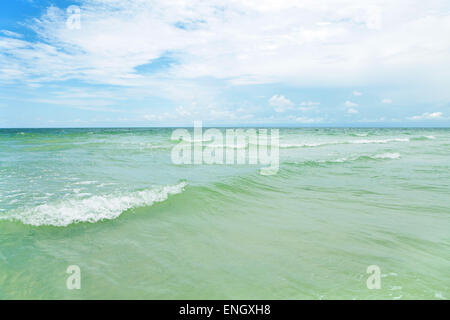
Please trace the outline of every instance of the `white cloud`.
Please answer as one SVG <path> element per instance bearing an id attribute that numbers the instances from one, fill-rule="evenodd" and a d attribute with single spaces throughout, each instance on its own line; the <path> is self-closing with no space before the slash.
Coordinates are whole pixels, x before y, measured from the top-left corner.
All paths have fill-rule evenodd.
<path id="1" fill-rule="evenodd" d="M 257 110 L 233 112 L 232 107 L 220 105 L 217 98 L 226 96 L 231 85 L 277 83 L 277 92 L 285 92 L 278 84 L 294 88 L 299 86 L 341 88 L 352 94 L 345 103 L 345 112 L 357 113 L 360 91 L 351 91 L 355 88 L 366 91 L 366 86 L 400 84 L 402 90 L 413 92 L 413 85 L 432 82 L 440 84 L 439 91 L 448 98 L 450 54 L 450 3 L 446 0 L 434 0 L 430 2 L 415 0 L 388 1 L 384 0 L 324 0 L 319 3 L 313 0 L 230 0 L 154 1 L 132 0 L 79 0 L 81 11 L 81 29 L 67 29 L 66 24 L 67 14 L 65 8 L 50 7 L 44 15 L 26 23 L 36 32 L 36 42 L 6 29 L 0 32 L 0 84 L 18 83 L 27 87 L 37 87 L 51 82 L 75 79 L 85 83 L 117 85 L 112 89 L 104 89 L 98 96 L 94 89 L 88 93 L 72 92 L 49 98 L 64 105 L 80 104 L 81 108 L 116 108 L 121 100 L 137 97 L 142 101 L 149 97 L 160 96 L 181 107 L 160 115 L 160 119 L 190 118 L 239 119 L 262 116 Z M 297 105 L 282 95 L 274 95 L 270 104 L 280 116 L 288 115 L 287 110 L 309 111 L 318 106 L 319 102 L 305 101 Z M 173 62 L 159 72 L 137 72 L 141 67 L 169 54 Z M 439 113 L 429 113 L 415 116 L 439 120 Z M 156 110 L 141 111 L 151 119 Z M 309 122 L 310 118 L 298 117 L 299 121 Z M 196 106 L 190 106 L 192 101 L 198 102 Z M 438 90 L 433 87 L 433 98 Z M 216 102 L 218 107 L 208 107 Z"/>
<path id="2" fill-rule="evenodd" d="M 384 100 L 383 98 L 381 102 L 385 104 L 391 104 L 393 101 L 391 99 L 385 98 Z"/>
<path id="3" fill-rule="evenodd" d="M 430 113 L 426 112 L 421 115 L 418 115 L 410 117 L 407 119 L 414 120 L 430 120 L 443 119 L 443 113 L 441 112 L 436 112 Z"/>
<path id="4" fill-rule="evenodd" d="M 300 107 L 298 107 L 298 110 L 305 112 L 313 110 L 317 108 L 320 104 L 319 102 L 305 101 L 300 103 Z"/>
<path id="5" fill-rule="evenodd" d="M 0 34 L 1 33 L 9 37 L 22 38 L 23 36 L 21 34 L 7 30 L 0 30 Z"/>
<path id="6" fill-rule="evenodd" d="M 268 0 L 223 1 L 215 0 L 170 1 L 114 0 L 81 0 L 81 30 L 68 29 L 65 22 L 67 15 L 65 8 L 50 7 L 46 14 L 30 24 L 41 40 L 37 43 L 0 37 L 0 58 L 1 80 L 53 81 L 73 78 L 98 83 L 148 86 L 154 76 L 137 74 L 135 68 L 171 51 L 178 61 L 164 73 L 164 79 L 190 79 L 204 77 L 223 79 L 234 84 L 283 82 L 321 86 L 376 82 L 381 74 L 385 82 L 401 81 L 405 78 L 421 81 L 420 75 L 433 71 L 433 78 L 447 84 L 450 76 L 442 66 L 448 66 L 450 47 L 447 36 L 450 32 L 450 19 L 447 0 L 428 2 L 416 0 L 404 1 L 371 0 L 365 2 L 350 0 L 324 0 L 319 5 L 316 1 Z"/>
<path id="7" fill-rule="evenodd" d="M 346 107 L 354 107 L 358 106 L 358 104 L 350 101 L 346 101 L 345 104 Z"/>
<path id="8" fill-rule="evenodd" d="M 286 98 L 282 95 L 273 95 L 269 100 L 269 104 L 274 107 L 274 110 L 279 113 L 284 112 L 293 108 L 293 102 Z"/>

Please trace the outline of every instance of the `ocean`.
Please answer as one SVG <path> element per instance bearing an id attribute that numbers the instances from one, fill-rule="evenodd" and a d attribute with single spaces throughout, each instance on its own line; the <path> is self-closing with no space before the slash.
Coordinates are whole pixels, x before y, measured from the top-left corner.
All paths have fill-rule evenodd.
<path id="1" fill-rule="evenodd" d="M 279 170 L 273 175 L 262 175 L 260 164 L 173 164 L 171 151 L 180 142 L 171 140 L 172 128 L 122 128 L 118 129 L 0 129 L 0 299 L 450 299 L 450 129 L 372 128 L 279 128 Z M 67 285 L 68 267 L 76 265 L 80 271 L 80 288 L 70 290 Z M 368 288 L 368 266 L 375 266 L 380 271 L 379 288 Z"/>

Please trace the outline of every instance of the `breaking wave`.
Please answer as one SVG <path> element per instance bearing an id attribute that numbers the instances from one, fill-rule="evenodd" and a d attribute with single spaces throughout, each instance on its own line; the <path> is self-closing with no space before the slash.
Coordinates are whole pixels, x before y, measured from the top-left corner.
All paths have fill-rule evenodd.
<path id="1" fill-rule="evenodd" d="M 5 213 L 0 216 L 0 220 L 19 221 L 25 224 L 36 226 L 40 226 L 47 225 L 61 227 L 67 226 L 74 223 L 87 222 L 93 223 L 104 220 L 109 220 L 117 218 L 123 212 L 129 209 L 139 207 L 151 205 L 155 203 L 164 201 L 171 195 L 181 193 L 188 183 L 182 182 L 176 185 L 167 186 L 146 190 L 133 192 L 117 196 L 108 195 L 102 196 L 94 196 L 84 199 L 71 199 L 49 204 L 45 204 L 30 208 L 22 209 L 18 209 Z"/>
<path id="2" fill-rule="evenodd" d="M 294 148 L 311 147 L 315 147 L 328 145 L 349 144 L 382 144 L 392 142 L 408 142 L 411 140 L 408 138 L 390 138 L 388 139 L 363 139 L 343 141 L 336 141 L 308 143 L 302 143 L 284 144 L 280 144 L 280 148 Z"/>
<path id="3" fill-rule="evenodd" d="M 323 159 L 317 160 L 310 160 L 299 162 L 284 162 L 288 165 L 299 166 L 318 166 L 326 164 L 346 163 L 355 161 L 376 160 L 391 160 L 400 159 L 400 153 L 381 153 L 383 154 L 367 155 L 348 157 L 344 157 L 335 159 L 327 160 Z"/>

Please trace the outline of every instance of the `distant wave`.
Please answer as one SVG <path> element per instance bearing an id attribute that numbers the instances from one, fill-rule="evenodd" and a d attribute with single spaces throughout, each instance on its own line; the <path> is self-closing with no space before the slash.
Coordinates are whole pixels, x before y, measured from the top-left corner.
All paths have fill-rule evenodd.
<path id="1" fill-rule="evenodd" d="M 285 162 L 284 164 L 296 166 L 318 166 L 326 164 L 331 164 L 351 162 L 355 161 L 376 160 L 393 160 L 398 159 L 402 156 L 398 153 L 383 153 L 381 154 L 367 155 L 348 157 L 344 157 L 335 159 L 327 160 L 323 159 L 315 160 L 308 160 L 300 162 Z"/>
<path id="2" fill-rule="evenodd" d="M 280 148 L 294 148 L 311 147 L 315 147 L 320 146 L 333 144 L 337 144 L 337 142 L 324 142 L 322 143 L 300 143 L 280 144 Z"/>
<path id="3" fill-rule="evenodd" d="M 437 137 L 430 135 L 429 136 L 425 136 L 415 137 L 411 138 L 411 140 L 416 141 L 431 140 L 437 139 L 435 138 Z"/>
<path id="4" fill-rule="evenodd" d="M 381 154 L 377 154 L 373 156 L 369 156 L 370 158 L 377 159 L 398 159 L 400 158 L 400 154 L 398 153 L 385 153 Z"/>
<path id="5" fill-rule="evenodd" d="M 309 148 L 329 145 L 350 144 L 380 144 L 392 142 L 410 142 L 409 138 L 392 138 L 388 139 L 382 139 L 362 140 L 364 139 L 356 140 L 340 141 L 318 142 L 292 143 L 280 143 L 278 147 L 286 149 L 295 148 Z M 233 145 L 207 144 L 203 146 L 216 147 L 223 147 L 239 149 L 243 148 L 247 148 L 251 145 L 255 146 L 259 146 L 260 144 L 247 143 L 240 145 Z M 268 142 L 270 146 L 270 139 Z"/>
<path id="6" fill-rule="evenodd" d="M 353 143 L 356 144 L 363 144 L 380 143 L 399 142 L 408 142 L 411 140 L 408 138 L 393 138 L 389 139 L 381 139 L 363 140 L 354 140 L 346 142 L 351 144 Z"/>
<path id="7" fill-rule="evenodd" d="M 400 138 L 370 139 L 359 139 L 339 141 L 327 141 L 292 143 L 280 143 L 279 147 L 283 149 L 300 148 L 309 148 L 325 146 L 331 145 L 350 144 L 384 144 L 394 142 L 403 142 L 418 141 L 431 140 L 436 139 L 435 136 L 430 135 L 426 136 L 423 136 L 407 138 Z M 253 144 L 246 141 L 244 144 L 236 145 L 225 145 L 214 143 L 207 143 L 212 141 L 210 140 L 195 140 L 181 139 L 173 141 L 182 141 L 188 143 L 199 143 L 204 142 L 203 147 L 218 147 L 240 149 L 247 149 L 251 145 L 260 145 L 258 144 Z M 354 136 L 364 137 L 368 134 L 351 134 Z M 270 138 L 268 142 L 270 143 Z"/>
<path id="8" fill-rule="evenodd" d="M 352 133 L 349 135 L 354 136 L 362 137 L 366 137 L 370 134 L 368 133 Z"/>
<path id="9" fill-rule="evenodd" d="M 245 140 L 244 143 L 237 144 L 239 143 L 229 144 L 225 144 L 216 142 L 218 141 L 214 141 L 211 139 L 187 139 L 181 138 L 179 139 L 171 140 L 171 142 L 184 142 L 188 144 L 202 144 L 202 147 L 220 148 L 239 149 L 245 149 L 249 147 L 249 143 Z"/>
<path id="10" fill-rule="evenodd" d="M 280 148 L 294 148 L 311 147 L 315 147 L 328 145 L 349 144 L 382 144 L 392 142 L 408 142 L 411 140 L 408 138 L 389 138 L 387 139 L 360 139 L 356 140 L 338 141 L 322 142 L 302 143 L 284 144 L 280 144 Z"/>
<path id="11" fill-rule="evenodd" d="M 181 193 L 184 189 L 187 183 L 183 182 L 176 185 L 166 186 L 158 188 L 133 192 L 117 196 L 106 195 L 104 196 L 94 196 L 84 199 L 77 198 L 61 201 L 57 203 L 39 205 L 33 208 L 19 209 L 5 213 L 0 216 L 0 220 L 20 221 L 25 224 L 36 226 L 48 225 L 62 227 L 75 223 L 86 222 L 94 223 L 103 220 L 109 220 L 117 218 L 123 212 L 129 209 L 139 207 L 152 205 L 153 203 L 165 201 L 171 195 Z"/>
<path id="12" fill-rule="evenodd" d="M 283 149 L 298 148 L 310 148 L 330 145 L 349 144 L 384 144 L 392 142 L 409 142 L 412 140 L 423 140 L 434 139 L 434 136 L 423 136 L 425 137 L 407 138 L 396 138 L 374 139 L 359 139 L 339 141 L 318 141 L 295 143 L 281 143 L 280 141 L 279 147 Z M 211 140 L 200 139 L 196 140 L 192 139 L 185 139 L 181 138 L 177 140 L 170 140 L 173 142 L 182 142 L 198 144 L 199 143 L 203 143 L 203 147 L 233 148 L 236 149 L 246 149 L 253 145 L 259 146 L 259 143 L 250 143 L 246 141 L 242 144 L 232 144 L 230 145 L 218 143 Z M 354 134 L 354 136 L 364 137 L 368 134 Z M 270 145 L 270 138 L 268 142 Z"/>
<path id="13" fill-rule="evenodd" d="M 179 137 L 181 138 L 175 139 L 170 139 L 171 142 L 174 143 L 180 142 L 193 143 L 210 142 L 214 140 L 211 138 L 207 139 L 203 138 L 203 137 L 199 139 L 191 138 Z"/>

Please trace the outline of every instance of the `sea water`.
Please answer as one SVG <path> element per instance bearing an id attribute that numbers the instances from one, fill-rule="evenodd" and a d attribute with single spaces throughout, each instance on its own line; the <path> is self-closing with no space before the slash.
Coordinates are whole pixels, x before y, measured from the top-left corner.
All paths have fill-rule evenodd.
<path id="1" fill-rule="evenodd" d="M 260 175 L 260 165 L 243 164 L 239 165 L 173 164 L 170 151 L 180 142 L 171 140 L 172 128 L 114 129 L 0 129 L 0 299 L 280 299 L 449 299 L 450 293 L 450 129 L 328 128 L 280 128 L 279 171 L 272 175 Z M 69 290 L 67 286 L 68 266 L 79 266 L 81 283 L 80 289 Z M 380 289 L 370 289 L 367 284 L 369 265 L 380 269 Z"/>

